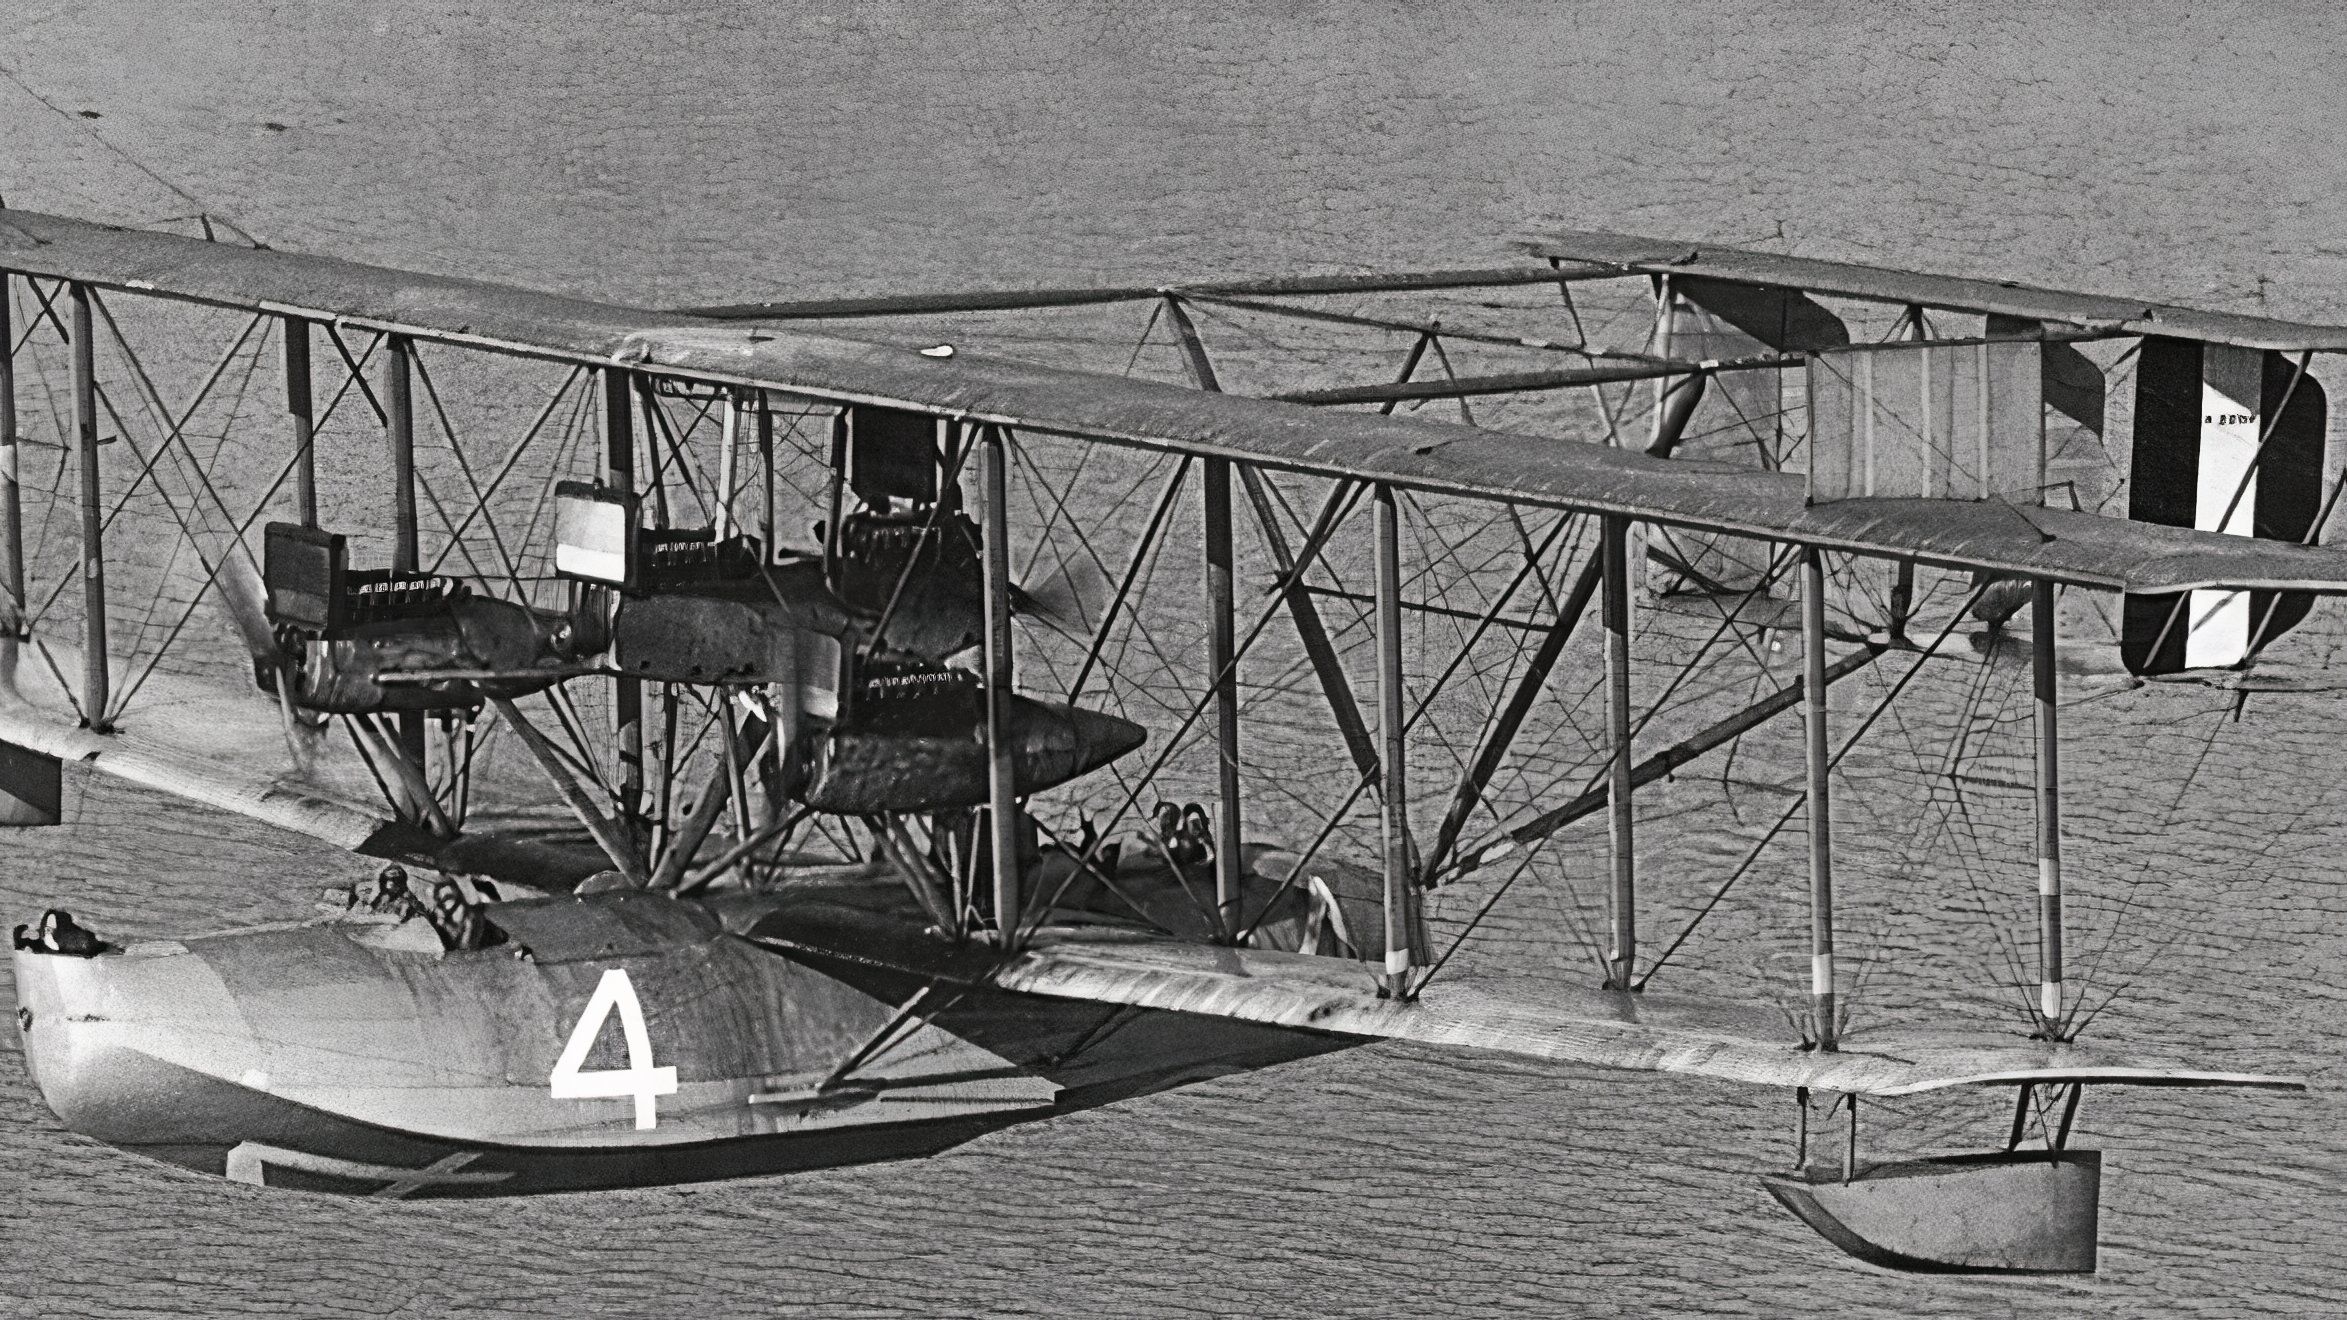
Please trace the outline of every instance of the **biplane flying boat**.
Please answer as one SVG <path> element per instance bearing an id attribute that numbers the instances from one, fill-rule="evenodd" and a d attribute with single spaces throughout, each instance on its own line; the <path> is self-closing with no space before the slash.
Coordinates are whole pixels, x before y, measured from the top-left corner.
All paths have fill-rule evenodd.
<path id="1" fill-rule="evenodd" d="M 0 582 L 11 608 L 0 738 L 10 824 L 58 822 L 65 761 L 416 869 L 269 927 L 68 949 L 25 934 L 14 962 L 30 1075 L 70 1129 L 245 1183 L 389 1196 L 502 1194 L 695 1180 L 921 1154 L 1048 1114 L 1384 1038 L 1793 1090 L 1802 1141 L 1771 1193 L 1836 1244 L 1879 1264 L 1935 1270 L 2076 1271 L 2095 1267 L 2099 1157 L 2068 1142 L 2090 1085 L 2300 1089 L 2294 1079 L 2076 1039 L 2088 1016 L 2065 982 L 2056 595 L 2121 594 L 2096 666 L 2137 680 L 2235 682 L 2347 575 L 2320 483 L 2328 417 L 2313 358 L 2347 350 L 2345 329 L 1651 239 L 1555 234 L 1489 269 L 777 303 L 662 312 L 10 210 L 1 214 Z M 1835 768 L 1919 672 L 2004 662 L 2029 680 L 2028 818 L 2039 963 L 2025 1018 L 2004 1030 L 1861 1019 L 1836 961 Z M 1728 890 L 1641 964 L 1638 790 L 1748 744 L 1799 757 L 1789 803 L 1728 884 L 1797 818 L 1809 839 L 1801 1008 L 1647 984 Z M 1588 985 L 1523 989 L 1441 973 L 1518 876 L 1561 881 L 1559 856 L 1603 858 L 1606 936 Z M 2001 1149 L 1862 1163 L 1858 1100 L 2008 1087 L 2016 1108 Z M 1144 308 L 1182 380 L 1148 380 L 998 318 Z M 2105 480 L 2108 360 L 2134 363 L 2129 481 Z M 1210 355 L 1208 315 L 1272 317 L 1339 337 L 1310 351 L 1262 334 Z M 1836 745 L 1830 688 L 1908 666 Z M 1405 346 L 1398 377 L 1330 384 L 1357 342 Z M 1609 349 L 1584 318 L 1610 291 L 1644 335 Z M 1808 1142 L 1813 1094 L 1848 1111 L 1839 1160 Z M 1416 320 L 1392 307 L 1441 293 L 1485 315 Z M 1483 375 L 1451 369 L 1459 349 L 1520 355 Z M 231 666 L 180 641 L 209 629 L 240 647 Z M 1800 672 L 1774 678 L 1767 658 L 1792 641 Z M 1726 663 L 1756 686 L 1688 681 Z M 494 462 L 464 437 L 506 432 Z M 1195 486 L 1195 537 L 1173 515 Z M 142 515 L 177 535 L 126 537 Z"/>

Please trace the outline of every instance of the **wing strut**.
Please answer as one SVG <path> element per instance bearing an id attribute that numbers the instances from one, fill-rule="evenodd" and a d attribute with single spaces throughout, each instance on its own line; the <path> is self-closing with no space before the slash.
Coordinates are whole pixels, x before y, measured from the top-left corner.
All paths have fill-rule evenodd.
<path id="1" fill-rule="evenodd" d="M 1605 675 L 1607 684 L 1609 845 L 1612 876 L 1611 909 L 1611 945 L 1607 954 L 1608 989 L 1630 990 L 1635 972 L 1636 932 L 1636 886 L 1629 643 L 1629 519 L 1616 514 L 1601 517 L 1600 561 L 1604 585 Z"/>
<path id="2" fill-rule="evenodd" d="M 1825 657 L 1825 585 L 1821 551 L 1807 545 L 1801 549 L 1801 603 L 1805 673 L 1803 702 L 1807 788 L 1812 950 L 1812 996 L 1817 1048 L 1829 1052 L 1837 1048 L 1831 857 L 1830 769 L 1832 764 L 1827 748 Z"/>
<path id="3" fill-rule="evenodd" d="M 526 749 L 615 866 L 638 889 L 649 885 L 644 863 L 628 833 L 628 821 L 624 813 L 615 819 L 602 814 L 562 763 L 554 744 L 522 715 L 512 699 L 498 695 L 491 700 L 521 739 Z"/>
<path id="4" fill-rule="evenodd" d="M 77 281 L 69 285 L 72 322 L 72 410 L 78 459 L 85 617 L 83 719 L 94 734 L 110 730 L 108 644 L 103 546 L 103 512 L 100 501 L 98 437 L 91 296 L 89 286 Z"/>
<path id="5" fill-rule="evenodd" d="M 1426 858 L 1421 873 L 1430 882 L 1450 855 L 1484 791 L 1540 695 L 1550 673 L 1600 585 L 1602 556 L 1595 556 L 1585 565 L 1509 698 L 1460 779 L 1432 850 Z M 1648 452 L 1656 457 L 1669 457 L 1705 392 L 1707 376 L 1699 372 L 1674 385 L 1664 394 L 1662 414 Z"/>
<path id="6" fill-rule="evenodd" d="M 1215 921 L 1219 936 L 1227 942 L 1239 928 L 1243 873 L 1241 797 L 1239 779 L 1239 702 L 1236 673 L 1230 480 L 1232 463 L 1226 458 L 1206 457 L 1201 466 L 1202 550 L 1208 611 L 1209 670 L 1216 710 L 1217 766 L 1217 817 L 1213 833 L 1216 888 Z M 1194 381 L 1202 391 L 1221 392 L 1221 386 L 1193 321 L 1178 299 L 1168 294 L 1163 303 L 1176 328 Z M 1249 493 L 1254 495 L 1257 479 L 1249 471 Z"/>
<path id="7" fill-rule="evenodd" d="M 1381 483 L 1374 490 L 1376 609 L 1380 730 L 1383 754 L 1383 924 L 1385 940 L 1383 996 L 1395 1000 L 1408 999 L 1411 967 L 1422 964 L 1424 952 L 1414 946 L 1409 934 L 1418 924 L 1413 907 L 1421 893 L 1410 872 L 1405 761 L 1407 740 L 1404 713 L 1397 502 L 1392 487 Z"/>
<path id="8" fill-rule="evenodd" d="M 1237 703 L 1232 638 L 1228 489 L 1229 461 L 1212 458 L 1204 459 L 1209 604 L 1213 611 L 1210 665 L 1216 684 L 1222 801 L 1217 831 L 1218 904 L 1226 932 L 1236 932 L 1240 923 L 1237 888 L 1243 867 L 1239 808 Z M 1288 545 L 1260 473 L 1250 464 L 1237 464 L 1238 473 L 1284 588 L 1284 601 L 1358 772 L 1374 786 L 1379 783 L 1380 755 L 1342 665 Z M 1194 321 L 1180 298 L 1168 295 L 1163 303 L 1179 337 L 1192 378 L 1202 391 L 1221 392 L 1220 382 Z M 1403 378 L 1414 371 L 1426 348 L 1423 335 L 1404 363 Z"/>
<path id="9" fill-rule="evenodd" d="M 2057 679 L 2054 664 L 2055 602 L 2053 582 L 2041 578 L 2032 584 L 2032 659 L 2036 736 L 2037 833 L 2041 931 L 2041 963 L 2040 1012 L 2042 1029 L 2049 1040 L 2065 1040 L 2060 805 L 2058 752 Z"/>
<path id="10" fill-rule="evenodd" d="M 281 318 L 283 371 L 287 412 L 296 450 L 296 501 L 301 526 L 312 529 L 318 527 L 315 470 L 315 418 L 312 389 L 311 324 L 306 318 L 288 315 Z"/>
<path id="11" fill-rule="evenodd" d="M 406 335 L 392 334 L 387 339 L 383 381 L 386 434 L 392 461 L 394 544 L 391 566 L 395 573 L 413 573 L 420 568 L 416 471 L 415 467 L 412 386 L 413 342 Z M 398 751 L 415 766 L 424 766 L 427 752 L 423 713 L 411 711 L 398 715 Z"/>
<path id="12" fill-rule="evenodd" d="M 15 275 L 0 271 L 0 556 L 0 587 L 7 595 L 0 607 L 0 662 L 12 678 L 16 644 L 24 625 L 25 606 L 21 496 L 18 480 L 19 449 L 13 315 Z"/>
<path id="13" fill-rule="evenodd" d="M 986 426 L 980 433 L 983 575 L 985 597 L 983 670 L 986 689 L 986 735 L 989 758 L 989 824 L 993 898 L 999 948 L 1013 950 L 1021 930 L 1018 858 L 1018 809 L 1009 725 L 1009 702 L 1013 688 L 1013 643 L 1011 626 L 1006 442 L 1000 427 Z"/>
<path id="14" fill-rule="evenodd" d="M 641 833 L 645 749 L 643 723 L 642 679 L 619 677 L 613 683 L 613 721 L 616 729 L 619 778 L 618 810 L 621 824 L 632 836 Z M 633 424 L 633 373 L 614 367 L 603 370 L 604 456 L 605 483 L 630 497 L 631 519 L 636 488 Z"/>

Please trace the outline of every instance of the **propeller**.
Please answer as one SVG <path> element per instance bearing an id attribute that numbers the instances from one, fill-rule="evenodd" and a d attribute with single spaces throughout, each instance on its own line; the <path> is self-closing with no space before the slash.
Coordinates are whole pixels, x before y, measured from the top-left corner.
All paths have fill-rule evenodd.
<path id="1" fill-rule="evenodd" d="M 298 773 L 309 773 L 324 742 L 326 722 L 306 720 L 294 706 L 290 697 L 295 684 L 294 665 L 284 653 L 268 616 L 265 583 L 249 547 L 239 537 L 216 573 L 221 599 L 256 667 L 256 673 L 274 673 L 273 687 L 279 707 L 281 727 L 289 756 Z"/>

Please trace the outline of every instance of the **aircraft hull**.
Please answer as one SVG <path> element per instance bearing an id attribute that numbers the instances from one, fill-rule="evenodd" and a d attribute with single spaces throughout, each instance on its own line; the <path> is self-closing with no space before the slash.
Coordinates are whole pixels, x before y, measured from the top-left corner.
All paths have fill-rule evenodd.
<path id="1" fill-rule="evenodd" d="M 488 906 L 508 944 L 443 955 L 387 922 L 335 920 L 215 935 L 82 959 L 21 950 L 15 955 L 25 1059 L 46 1103 L 71 1130 L 182 1166 L 263 1185 L 389 1196 L 496 1195 L 670 1183 L 852 1164 L 931 1153 L 1017 1122 L 1341 1047 L 1344 1041 L 1248 1025 L 981 989 L 894 1024 L 927 981 L 855 958 L 855 951 L 781 953 L 728 932 L 748 921 L 788 929 L 791 915 L 770 902 L 723 918 L 712 908 L 635 893 Z M 613 974 L 625 976 L 627 1004 L 612 1001 Z"/>

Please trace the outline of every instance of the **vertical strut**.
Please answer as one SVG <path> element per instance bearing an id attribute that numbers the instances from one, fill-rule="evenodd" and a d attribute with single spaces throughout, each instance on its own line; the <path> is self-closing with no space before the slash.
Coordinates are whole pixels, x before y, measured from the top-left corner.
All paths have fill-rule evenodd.
<path id="1" fill-rule="evenodd" d="M 411 385 L 412 340 L 402 334 L 387 335 L 383 385 L 386 429 L 392 464 L 395 534 L 392 569 L 410 573 L 420 566 Z"/>
<path id="2" fill-rule="evenodd" d="M 1009 726 L 1013 657 L 1010 629 L 1010 569 L 1009 565 L 1006 444 L 1000 428 L 988 426 L 980 437 L 983 570 L 986 599 L 984 673 L 986 688 L 986 726 L 989 761 L 989 822 L 997 943 L 1007 950 L 1017 936 L 1021 914 L 1018 862 L 1018 829 L 1015 772 Z"/>
<path id="3" fill-rule="evenodd" d="M 1279 529 L 1279 515 L 1263 482 L 1263 475 L 1244 463 L 1239 466 L 1239 482 L 1246 490 L 1246 502 L 1256 510 L 1256 520 L 1286 596 L 1289 616 L 1296 624 L 1296 639 L 1305 643 L 1305 652 L 1339 732 L 1345 735 L 1345 749 L 1352 754 L 1352 763 L 1369 782 L 1378 782 L 1378 746 L 1368 736 L 1368 727 L 1337 653 L 1305 582 L 1305 576 L 1289 546 L 1289 536 Z M 1163 308 L 1180 336 L 1183 355 L 1190 363 L 1190 379 L 1211 396 L 1223 391 L 1223 382 L 1213 371 L 1213 359 L 1206 357 L 1206 345 L 1181 298 L 1166 293 Z M 1422 333 L 1401 370 L 1401 378 L 1408 380 L 1433 338 Z M 1230 506 L 1230 480 L 1217 481 L 1210 469 L 1206 474 L 1209 506 L 1218 498 Z M 1231 714 L 1232 738 L 1224 747 L 1233 784 L 1237 784 L 1237 714 Z M 1224 832 L 1236 840 L 1240 830 L 1236 805 L 1227 810 Z M 1225 910 L 1225 930 L 1237 929 L 1237 915 Z M 1223 868 L 1219 849 L 1216 855 L 1216 881 L 1219 889 Z M 1223 463 L 1223 470 L 1230 470 L 1230 462 L 1216 458 L 1208 463 Z M 1234 786 L 1226 801 L 1238 803 Z M 1237 857 L 1237 843 L 1232 843 L 1232 857 Z M 1230 564 L 1230 554 L 1224 553 L 1223 564 Z M 1230 867 L 1230 874 L 1237 877 L 1237 867 Z M 1205 573 L 1214 573 L 1211 563 Z M 1391 403 L 1384 410 L 1395 411 Z"/>
<path id="4" fill-rule="evenodd" d="M 299 316 L 287 316 L 282 319 L 283 343 L 283 367 L 287 409 L 296 454 L 295 473 L 297 507 L 301 526 L 314 529 L 318 526 L 314 441 L 315 420 L 313 410 L 310 321 Z"/>
<path id="5" fill-rule="evenodd" d="M 15 643 L 24 626 L 25 599 L 21 497 L 18 483 L 19 445 L 14 353 L 13 305 L 14 275 L 0 270 L 0 591 L 6 592 L 5 617 L 0 619 L 0 664 L 13 665 Z"/>
<path id="6" fill-rule="evenodd" d="M 642 685 L 640 679 L 621 677 L 614 682 L 614 714 L 619 776 L 619 813 L 626 830 L 640 830 L 644 775 L 644 750 Z M 632 496 L 636 493 L 631 373 L 618 368 L 603 369 L 605 446 L 604 461 L 605 484 Z M 635 527 L 630 527 L 627 535 L 635 536 Z"/>
<path id="7" fill-rule="evenodd" d="M 1609 752 L 1608 788 L 1612 877 L 1611 894 L 1611 947 L 1607 956 L 1609 989 L 1628 990 L 1633 986 L 1636 942 L 1636 882 L 1633 825 L 1633 793 L 1629 655 L 1628 518 L 1607 514 L 1601 519 Z"/>
<path id="8" fill-rule="evenodd" d="M 1913 611 L 1915 565 L 1912 559 L 1901 559 L 1895 562 L 1893 580 L 1889 594 L 1889 617 L 1886 630 L 1893 641 L 1906 641 L 1908 623 Z M 1948 443 L 1947 437 L 1934 437 L 1933 426 L 1936 411 L 1933 405 L 1932 358 L 1928 352 L 1918 357 L 1921 386 L 1921 452 L 1928 456 L 1938 452 L 1940 446 Z M 1913 342 L 1930 338 L 1922 307 L 1910 305 L 1906 311 L 1908 338 Z"/>
<path id="9" fill-rule="evenodd" d="M 1475 808 L 1544 688 L 1549 675 L 1599 587 L 1603 557 L 1586 562 L 1554 620 L 1527 661 L 1509 697 L 1488 728 L 1469 767 L 1461 773 L 1434 847 L 1421 866 L 1425 877 L 1434 877 L 1451 855 Z M 1666 394 L 1660 430 L 1646 452 L 1667 458 L 1682 438 L 1690 418 L 1706 392 L 1708 373 L 1698 372 L 1676 382 Z"/>
<path id="10" fill-rule="evenodd" d="M 1214 834 L 1216 907 L 1222 936 L 1227 939 L 1239 929 L 1242 872 L 1239 766 L 1239 708 L 1235 666 L 1235 628 L 1233 612 L 1233 562 L 1229 459 L 1206 458 L 1202 465 L 1203 527 L 1205 584 L 1209 614 L 1209 668 L 1213 677 L 1217 722 L 1217 819 Z"/>
<path id="11" fill-rule="evenodd" d="M 1667 358 L 1671 356 L 1675 334 L 1675 292 L 1670 274 L 1652 276 L 1656 300 L 1656 317 L 1652 337 L 1653 351 L 1658 357 Z M 1669 378 L 1656 378 L 1653 422 L 1649 444 L 1650 451 L 1659 442 L 1664 432 L 1667 399 L 1675 382 Z"/>
<path id="12" fill-rule="evenodd" d="M 404 335 L 387 335 L 384 386 L 385 423 L 392 463 L 395 534 L 392 568 L 399 572 L 415 572 L 420 564 L 412 402 L 412 341 Z M 426 753 L 424 718 L 420 712 L 405 712 L 399 718 L 399 750 L 420 770 L 424 766 Z"/>
<path id="13" fill-rule="evenodd" d="M 825 583 L 833 590 L 839 589 L 837 555 L 845 494 L 845 478 L 849 453 L 850 425 L 847 411 L 843 408 L 832 417 L 829 472 L 830 482 L 827 521 L 823 524 L 822 549 Z"/>
<path id="14" fill-rule="evenodd" d="M 775 514 L 774 432 L 771 400 L 764 390 L 755 393 L 756 421 L 756 434 L 763 485 L 762 508 L 762 553 L 770 563 L 774 554 Z"/>
<path id="15" fill-rule="evenodd" d="M 83 721 L 94 732 L 108 731 L 109 676 L 102 523 L 99 488 L 99 451 L 91 296 L 87 286 L 76 282 L 70 285 L 72 352 L 72 405 L 79 476 L 85 623 Z"/>
<path id="16" fill-rule="evenodd" d="M 2057 687 L 2054 663 L 2055 603 L 2053 582 L 2041 578 L 2032 585 L 2032 647 L 2036 745 L 2037 840 L 2041 926 L 2040 935 L 2041 962 L 2040 1013 L 2047 1037 L 2060 1040 L 2063 1016 L 2063 935 L 2059 766 L 2058 762 Z"/>
<path id="17" fill-rule="evenodd" d="M 734 473 L 742 398 L 736 390 L 726 387 L 721 398 L 720 470 L 716 484 L 713 528 L 715 536 L 721 540 L 733 535 L 733 518 L 731 510 L 734 492 Z"/>
<path id="18" fill-rule="evenodd" d="M 1385 996 L 1396 1000 L 1409 997 L 1408 975 L 1413 962 L 1409 905 L 1415 898 L 1409 862 L 1405 752 L 1406 746 L 1402 675 L 1398 514 L 1392 487 L 1380 483 L 1374 488 L 1376 612 L 1382 784 L 1383 902 Z"/>
<path id="19" fill-rule="evenodd" d="M 1825 1050 L 1836 1049 L 1830 798 L 1826 715 L 1827 693 L 1824 645 L 1824 573 L 1820 550 L 1807 545 L 1801 549 L 1802 617 L 1805 670 L 1803 705 L 1806 751 L 1812 946 L 1812 996 L 1818 1047 Z"/>

